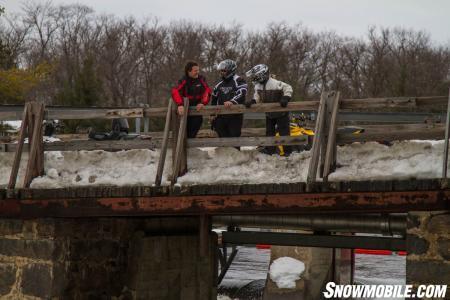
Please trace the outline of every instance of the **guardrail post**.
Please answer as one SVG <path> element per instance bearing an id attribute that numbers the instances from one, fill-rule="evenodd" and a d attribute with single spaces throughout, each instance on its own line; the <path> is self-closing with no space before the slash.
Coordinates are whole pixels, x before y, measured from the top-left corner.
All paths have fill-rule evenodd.
<path id="1" fill-rule="evenodd" d="M 329 98 L 330 102 L 328 103 L 330 110 L 329 108 L 330 113 L 328 123 L 328 134 L 324 165 L 323 176 L 324 181 L 328 181 L 328 176 L 331 172 L 335 170 L 336 166 L 337 146 L 336 141 L 336 137 L 338 122 L 338 118 L 339 100 L 340 94 L 338 91 L 333 98 Z"/>
<path id="2" fill-rule="evenodd" d="M 325 125 L 326 111 L 326 104 L 328 93 L 326 92 L 322 92 L 320 101 L 318 111 L 315 129 L 313 143 L 311 151 L 311 158 L 308 170 L 307 183 L 312 183 L 316 181 L 317 172 L 319 164 L 320 155 L 323 136 L 324 129 Z"/>
<path id="3" fill-rule="evenodd" d="M 22 120 L 20 129 L 19 133 L 18 146 L 16 150 L 9 181 L 8 188 L 9 189 L 14 189 L 16 184 L 18 172 L 20 165 L 25 136 L 28 128 L 28 122 L 29 118 L 28 115 L 30 112 L 30 103 L 25 103 L 24 110 L 22 117 Z"/>
<path id="4" fill-rule="evenodd" d="M 144 132 L 147 133 L 149 132 L 150 118 L 146 117 L 142 119 L 144 119 Z"/>
<path id="5" fill-rule="evenodd" d="M 33 113 L 28 115 L 31 116 L 32 114 L 33 123 L 29 122 L 29 128 L 32 127 L 33 128 L 32 139 L 29 138 L 29 145 L 30 149 L 24 183 L 24 187 L 29 187 L 32 180 L 36 177 L 43 175 L 44 171 L 43 160 L 44 162 L 43 139 L 43 133 L 42 126 L 44 115 L 45 108 L 43 103 L 39 103 L 33 102 L 31 106 Z"/>
<path id="6" fill-rule="evenodd" d="M 24 181 L 24 187 L 29 187 L 33 178 L 43 175 L 44 171 L 44 159 L 43 134 L 42 123 L 44 118 L 45 108 L 44 103 L 30 102 L 25 104 L 24 108 L 24 112 L 22 116 L 22 122 L 19 134 L 18 146 L 16 149 L 15 155 L 8 186 L 9 189 L 14 189 L 16 184 L 24 143 L 25 135 L 28 135 L 29 158 L 28 159 Z"/>
<path id="7" fill-rule="evenodd" d="M 135 118 L 135 130 L 136 134 L 140 134 L 141 132 L 141 118 Z"/>
<path id="8" fill-rule="evenodd" d="M 178 120 L 178 116 L 176 116 L 177 122 L 180 126 L 173 128 L 178 132 L 176 142 L 176 146 L 173 153 L 175 154 L 174 159 L 172 178 L 171 182 L 173 186 L 176 182 L 178 177 L 182 175 L 187 171 L 186 168 L 187 163 L 186 154 L 186 143 L 187 145 L 186 134 L 187 120 L 189 108 L 189 100 L 186 98 L 184 98 L 184 113 L 181 117 L 181 121 Z"/>
<path id="9" fill-rule="evenodd" d="M 445 133 L 445 137 L 444 156 L 443 161 L 442 176 L 443 178 L 447 178 L 448 160 L 449 137 L 450 125 L 450 90 L 449 88 L 449 93 L 447 109 L 446 124 Z"/>
<path id="10" fill-rule="evenodd" d="M 172 99 L 169 99 L 169 103 L 168 105 L 166 117 L 162 143 L 158 165 L 156 179 L 155 178 L 155 183 L 156 187 L 161 185 L 162 176 L 167 152 L 170 130 L 171 123 L 172 109 L 173 103 Z"/>

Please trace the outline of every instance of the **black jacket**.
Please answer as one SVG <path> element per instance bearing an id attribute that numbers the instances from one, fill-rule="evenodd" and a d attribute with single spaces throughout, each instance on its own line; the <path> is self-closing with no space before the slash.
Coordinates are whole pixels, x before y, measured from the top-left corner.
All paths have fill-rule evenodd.
<path id="1" fill-rule="evenodd" d="M 235 104 L 244 104 L 247 91 L 247 84 L 245 80 L 237 75 L 235 75 L 230 78 L 220 81 L 215 87 L 212 94 L 211 101 L 211 105 L 222 105 L 229 100 Z"/>

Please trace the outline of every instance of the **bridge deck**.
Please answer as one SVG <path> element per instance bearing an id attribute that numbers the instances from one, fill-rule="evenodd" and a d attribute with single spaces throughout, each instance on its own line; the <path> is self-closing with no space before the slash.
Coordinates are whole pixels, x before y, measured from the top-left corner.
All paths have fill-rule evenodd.
<path id="1" fill-rule="evenodd" d="M 87 187 L 52 189 L 28 189 L 0 190 L 0 217 L 78 217 L 117 216 L 185 215 L 256 214 L 270 214 L 329 213 L 406 212 L 416 210 L 450 210 L 450 179 L 428 179 L 424 180 L 363 181 L 318 183 L 308 185 L 304 183 L 276 184 L 214 185 L 175 186 L 171 187 L 128 186 L 124 187 Z"/>

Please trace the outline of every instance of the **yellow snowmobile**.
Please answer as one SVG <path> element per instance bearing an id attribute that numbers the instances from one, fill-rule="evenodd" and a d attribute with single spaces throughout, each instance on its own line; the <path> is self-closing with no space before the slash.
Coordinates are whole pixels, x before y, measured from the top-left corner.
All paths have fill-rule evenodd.
<path id="1" fill-rule="evenodd" d="M 290 136 L 304 136 L 304 135 L 308 136 L 308 143 L 305 145 L 292 145 L 293 151 L 301 151 L 308 150 L 312 147 L 312 143 L 314 134 L 313 130 L 305 127 L 307 120 L 311 120 L 311 118 L 302 112 L 301 114 L 291 114 L 290 119 Z M 284 150 L 282 144 L 278 148 L 278 152 L 280 156 L 284 156 Z M 279 133 L 277 131 L 276 136 L 279 136 Z"/>
<path id="2" fill-rule="evenodd" d="M 308 141 L 306 145 L 293 145 L 293 151 L 298 151 L 298 152 L 311 149 L 314 135 L 314 131 L 311 129 L 306 127 L 307 125 L 307 121 L 313 121 L 310 115 L 306 115 L 304 112 L 299 114 L 291 114 L 290 121 L 290 136 L 301 136 L 305 135 L 308 136 Z M 339 128 L 338 131 L 339 133 L 346 132 L 350 132 L 353 134 L 359 134 L 364 132 L 364 128 L 358 127 L 346 126 L 348 127 Z M 278 146 L 278 151 L 280 156 L 284 156 L 284 151 L 283 146 Z M 277 131 L 276 136 L 279 136 L 279 133 Z"/>

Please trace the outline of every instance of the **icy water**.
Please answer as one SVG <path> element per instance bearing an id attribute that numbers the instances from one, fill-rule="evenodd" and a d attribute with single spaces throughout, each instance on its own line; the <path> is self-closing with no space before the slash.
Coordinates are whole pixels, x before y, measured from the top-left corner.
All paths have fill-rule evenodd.
<path id="1" fill-rule="evenodd" d="M 254 248 L 244 247 L 239 247 L 238 253 L 234 261 L 223 280 L 219 289 L 219 293 L 225 294 L 234 299 L 245 300 L 256 299 L 261 299 L 262 291 L 264 287 L 270 260 L 270 250 L 262 250 Z M 368 255 L 356 254 L 355 269 L 355 282 L 361 284 L 405 284 L 405 280 L 406 260 L 404 256 L 398 256 Z"/>

